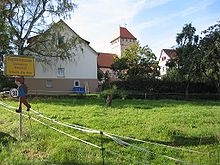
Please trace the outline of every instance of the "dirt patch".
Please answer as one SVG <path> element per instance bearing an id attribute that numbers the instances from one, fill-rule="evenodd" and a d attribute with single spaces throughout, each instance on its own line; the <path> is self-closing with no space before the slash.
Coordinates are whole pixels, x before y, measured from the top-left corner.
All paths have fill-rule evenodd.
<path id="1" fill-rule="evenodd" d="M 220 132 L 219 132 L 217 133 L 216 134 L 216 138 L 220 143 Z"/>
<path id="2" fill-rule="evenodd" d="M 5 124 L 5 122 L 1 120 L 0 119 L 0 124 Z"/>
<path id="3" fill-rule="evenodd" d="M 27 155 L 27 156 L 30 160 L 37 159 L 43 159 L 47 158 L 48 154 L 47 156 L 47 153 L 39 151 L 29 150 L 31 151 L 26 150 L 25 149 L 22 153 L 26 155 Z"/>

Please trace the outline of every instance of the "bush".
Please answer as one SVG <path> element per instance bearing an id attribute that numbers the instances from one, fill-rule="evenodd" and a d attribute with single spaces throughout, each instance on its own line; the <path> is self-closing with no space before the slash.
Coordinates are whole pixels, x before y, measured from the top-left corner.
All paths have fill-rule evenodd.
<path id="1" fill-rule="evenodd" d="M 11 88 L 15 88 L 16 86 L 16 84 L 14 82 L 14 78 L 10 78 L 0 74 L 0 91 L 2 91 L 6 89 L 7 89 L 7 90 Z"/>
<path id="2" fill-rule="evenodd" d="M 156 79 L 136 79 L 138 80 L 133 80 L 121 81 L 113 82 L 112 84 L 117 86 L 118 89 L 128 91 L 133 91 L 150 94 L 151 93 L 185 93 L 185 89 L 187 84 L 186 82 L 181 82 L 167 81 Z M 211 94 L 217 93 L 217 90 L 214 84 L 202 83 L 190 83 L 189 88 L 189 93 L 213 93 Z"/>
<path id="3" fill-rule="evenodd" d="M 110 95 L 115 99 L 115 98 L 126 99 L 128 95 L 128 92 L 124 90 L 118 90 L 116 86 L 115 85 L 110 89 L 105 90 L 100 93 L 100 97 L 104 98 L 108 98 L 106 97 Z"/>

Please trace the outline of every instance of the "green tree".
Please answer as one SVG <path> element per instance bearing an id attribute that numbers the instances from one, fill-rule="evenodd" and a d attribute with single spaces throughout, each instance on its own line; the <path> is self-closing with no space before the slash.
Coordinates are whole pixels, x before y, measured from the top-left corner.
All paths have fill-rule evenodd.
<path id="1" fill-rule="evenodd" d="M 119 76 L 119 78 L 126 79 L 147 78 L 154 78 L 159 75 L 158 68 L 158 62 L 156 61 L 156 57 L 152 51 L 148 46 L 141 47 L 139 43 L 138 42 L 131 45 L 127 48 L 125 50 L 121 58 L 116 57 L 115 62 L 112 67 L 114 71 L 116 71 Z"/>
<path id="2" fill-rule="evenodd" d="M 3 63 L 3 56 L 7 54 L 10 54 L 12 50 L 12 48 L 10 46 L 10 39 L 12 36 L 12 34 L 9 28 L 9 24 L 6 21 L 6 17 L 4 17 L 2 16 L 6 14 L 6 11 L 4 7 L 0 4 L 0 16 L 1 14 L 0 21 L 0 70 L 2 69 Z"/>
<path id="3" fill-rule="evenodd" d="M 207 80 L 212 82 L 215 83 L 215 84 L 219 94 L 220 92 L 220 22 L 219 22 L 214 25 L 209 27 L 207 30 L 203 31 L 203 33 L 205 36 L 201 39 L 200 44 L 201 55 L 202 59 L 201 61 L 203 74 L 204 74 Z"/>
<path id="4" fill-rule="evenodd" d="M 168 62 L 167 64 L 170 68 L 168 71 L 169 78 L 173 77 L 174 80 L 178 80 L 181 81 L 186 82 L 185 93 L 187 99 L 188 97 L 188 92 L 189 86 L 192 81 L 197 81 L 198 79 L 199 81 L 198 76 L 200 73 L 200 67 L 201 67 L 199 63 L 200 61 L 198 47 L 199 36 L 195 35 L 196 29 L 197 28 L 193 27 L 191 23 L 185 25 L 180 33 L 177 34 L 176 41 L 178 45 L 176 49 L 177 53 L 177 57 Z"/>
<path id="5" fill-rule="evenodd" d="M 14 35 L 10 39 L 10 44 L 15 48 L 15 54 L 23 55 L 26 50 L 34 52 L 42 56 L 53 57 L 58 57 L 62 59 L 68 59 L 70 55 L 69 53 L 66 53 L 72 44 L 67 44 L 67 46 L 59 47 L 56 56 L 54 54 L 47 51 L 48 49 L 45 49 L 45 51 L 41 51 L 31 48 L 28 43 L 31 37 L 35 35 L 40 36 L 44 34 L 44 30 L 52 23 L 54 19 L 61 18 L 70 18 L 70 17 L 76 6 L 71 0 L 52 0 L 54 1 L 48 0 L 3 0 L 1 3 L 1 8 L 4 9 L 4 13 L 1 14 L 4 19 L 6 25 L 7 23 L 9 31 Z M 51 45 L 48 45 L 43 39 L 47 37 L 37 37 L 38 44 L 41 42 L 44 46 L 46 48 Z M 48 33 L 47 33 L 44 35 L 53 35 Z"/>

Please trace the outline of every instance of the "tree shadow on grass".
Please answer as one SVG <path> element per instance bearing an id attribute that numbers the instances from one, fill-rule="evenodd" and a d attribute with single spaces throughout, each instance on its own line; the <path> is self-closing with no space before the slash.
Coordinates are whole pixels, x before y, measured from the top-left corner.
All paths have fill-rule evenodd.
<path id="1" fill-rule="evenodd" d="M 2 132 L 0 132 L 0 144 L 4 145 L 2 146 L 7 146 L 10 141 L 14 141 L 13 142 L 17 141 L 17 139 L 6 133 Z"/>
<path id="2" fill-rule="evenodd" d="M 101 106 L 105 105 L 104 102 L 104 100 L 96 98 L 91 98 L 85 99 L 87 98 L 82 99 L 70 98 L 63 98 L 57 99 L 59 98 L 54 98 L 48 97 L 50 98 L 36 98 L 38 99 L 32 98 L 31 101 L 33 104 L 43 103 L 50 104 L 52 103 L 53 105 L 70 106 L 77 106 L 94 105 Z"/>
<path id="3" fill-rule="evenodd" d="M 172 136 L 172 141 L 168 142 L 164 141 L 150 140 L 150 142 L 153 142 L 167 145 L 174 146 L 194 146 L 205 145 L 218 144 L 219 142 L 215 136 L 205 137 L 193 137 L 177 136 Z"/>
<path id="4" fill-rule="evenodd" d="M 184 105 L 195 106 L 220 106 L 220 103 L 216 101 L 201 101 L 199 100 L 195 101 L 175 100 L 167 99 L 169 100 L 164 99 L 158 100 L 143 100 L 139 99 L 135 100 L 128 100 L 113 99 L 112 108 L 122 109 L 127 108 L 132 108 L 144 110 L 149 110 L 155 108 L 162 108 L 166 107 L 167 108 L 172 107 L 172 108 Z M 50 97 L 38 97 L 36 97 L 31 98 L 31 103 L 36 104 L 40 103 L 57 105 L 64 106 L 83 106 L 87 105 L 92 106 L 99 106 L 103 108 L 106 108 L 105 103 L 105 99 L 103 98 L 96 98 L 98 97 L 92 98 L 76 98 L 66 97 L 62 98 Z"/>

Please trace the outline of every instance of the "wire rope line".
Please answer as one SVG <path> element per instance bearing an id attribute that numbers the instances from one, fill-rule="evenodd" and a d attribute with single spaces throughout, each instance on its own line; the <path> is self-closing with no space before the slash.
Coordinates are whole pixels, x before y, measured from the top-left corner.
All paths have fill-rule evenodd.
<path id="1" fill-rule="evenodd" d="M 39 113 L 38 112 L 38 116 L 39 116 L 43 118 L 58 124 L 63 126 L 71 128 L 85 132 L 94 133 L 98 133 L 99 135 L 100 132 L 101 131 L 89 129 L 82 129 L 78 127 L 76 127 L 63 123 L 62 123 L 58 121 L 47 117 Z M 34 111 L 33 109 L 32 111 Z"/>
<path id="2" fill-rule="evenodd" d="M 187 149 L 176 147 L 171 146 L 163 144 L 152 142 L 141 140 L 129 137 L 117 135 L 116 134 L 106 133 L 105 131 L 105 135 L 108 135 L 106 134 L 113 136 L 126 139 L 129 140 L 137 141 L 139 142 L 155 145 L 163 147 L 171 148 L 173 149 L 185 151 L 190 152 L 194 152 L 194 153 L 207 155 L 210 153 L 201 152 L 193 150 Z M 33 112 L 41 117 L 45 118 L 46 119 L 54 122 L 61 125 L 71 128 L 83 131 L 83 132 L 98 133 L 98 134 L 102 131 L 92 129 L 90 128 L 85 127 L 78 125 L 66 123 L 62 123 L 53 119 L 51 119 L 32 109 Z M 2 102 L 0 102 L 1 105 L 7 106 L 11 108 L 15 109 L 15 107 L 9 105 Z"/>
<path id="3" fill-rule="evenodd" d="M 79 125 L 68 124 L 62 123 L 58 121 L 47 117 L 36 111 L 31 108 L 32 113 L 33 112 L 40 117 L 41 117 L 48 120 L 63 126 L 75 129 L 81 131 L 85 132 L 94 133 L 100 134 L 100 131 L 91 129 L 89 128 L 85 128 L 85 126 L 83 130 L 82 127 L 77 126 Z M 2 102 L 0 102 L 0 104 L 9 108 L 16 109 L 16 108 L 12 106 L 8 106 L 8 105 Z"/>
<path id="4" fill-rule="evenodd" d="M 170 157 L 165 155 L 159 154 L 153 152 L 137 146 L 131 144 L 121 140 L 113 137 L 109 135 L 108 134 L 103 132 L 103 136 L 104 135 L 110 138 L 116 142 L 124 146 L 130 146 L 142 151 L 146 151 L 151 153 L 156 154 L 158 155 L 174 161 L 183 163 L 183 161 L 181 160 L 179 160 L 175 158 Z M 48 127 L 53 129 L 56 130 L 56 131 L 68 136 L 75 139 L 87 144 L 91 145 L 97 148 L 102 149 L 102 147 L 96 145 L 91 143 L 78 138 L 68 134 L 56 128 L 44 123 L 44 122 L 41 121 L 33 117 L 30 118 L 46 126 L 48 126 Z M 17 114 L 17 113 L 6 108 L 3 108 L 10 112 Z M 23 116 L 28 117 L 30 117 L 24 114 L 23 115 Z"/>
<path id="5" fill-rule="evenodd" d="M 61 125 L 67 127 L 79 130 L 80 131 L 92 133 L 95 133 L 100 134 L 100 131 L 98 130 L 96 130 L 84 127 L 78 126 L 80 125 L 68 124 L 62 123 L 58 121 L 47 117 L 36 111 L 31 108 L 32 113 L 33 112 L 40 117 L 41 117 L 48 120 Z M 2 103 L 4 102 L 0 102 L 0 104 L 9 108 L 11 108 L 15 109 L 15 107 L 11 106 L 7 106 L 9 105 Z"/>
<path id="6" fill-rule="evenodd" d="M 74 124 L 64 123 L 62 123 L 53 119 L 47 117 L 36 111 L 32 109 L 31 110 L 31 111 L 40 117 L 41 117 L 48 120 L 61 125 L 67 127 L 78 130 L 85 132 L 101 134 L 102 133 L 106 136 L 110 138 L 116 142 L 117 143 L 125 147 L 130 145 L 131 144 L 120 139 L 117 139 L 120 138 L 121 138 L 129 140 L 136 141 L 149 144 L 155 145 L 163 147 L 171 148 L 173 149 L 180 150 L 188 152 L 192 152 L 194 153 L 207 155 L 210 153 L 206 153 L 193 150 L 181 148 L 171 146 L 163 144 L 152 142 L 141 140 L 129 137 L 123 136 L 118 135 L 104 132 L 97 130 L 96 130 L 82 126 Z M 0 105 L 6 106 L 6 107 L 10 108 L 15 109 L 15 107 L 11 106 L 0 101 Z M 141 149 L 140 148 L 140 147 L 135 146 L 136 149 L 137 148 Z M 119 137 L 117 138 L 116 138 L 114 137 Z M 134 145 L 132 145 L 133 147 L 134 147 Z M 146 150 L 143 148 L 142 148 L 142 149 Z"/>
<path id="7" fill-rule="evenodd" d="M 52 126 L 49 125 L 33 117 L 31 117 L 31 119 L 39 123 L 41 123 L 41 124 L 46 126 L 58 132 L 74 139 L 82 142 L 86 144 L 97 148 L 101 149 L 103 148 L 99 146 L 92 143 L 86 141 L 77 137 L 71 135 Z M 10 112 L 14 113 L 18 115 L 19 114 L 15 112 L 4 107 L 1 107 L 4 109 Z M 24 114 L 23 115 L 23 116 L 29 118 L 29 116 Z"/>
<path id="8" fill-rule="evenodd" d="M 153 142 L 146 141 L 133 138 L 124 136 L 122 136 L 110 133 L 104 132 L 102 133 L 106 136 L 108 135 L 110 137 L 109 135 L 114 136 L 119 138 L 123 138 L 129 140 L 140 142 L 150 144 L 159 146 L 164 147 L 170 148 L 174 149 L 179 150 L 190 152 L 196 153 L 199 154 L 207 155 L 210 153 L 205 152 L 201 152 L 193 150 L 181 148 L 167 145 Z M 77 125 L 76 126 L 82 127 L 80 128 L 88 129 L 92 130 L 92 129 Z M 64 123 L 68 125 L 74 125 L 72 124 Z"/>
<path id="9" fill-rule="evenodd" d="M 144 148 L 133 145 L 124 141 L 111 136 L 106 133 L 102 133 L 107 136 L 119 144 L 126 147 L 127 146 L 129 146 L 137 149 L 138 150 L 147 152 L 153 154 L 166 158 L 172 160 L 176 162 L 183 163 L 187 163 L 183 161 L 169 156 L 162 154 L 156 153 L 152 151 L 148 150 Z"/>
<path id="10" fill-rule="evenodd" d="M 155 145 L 165 147 L 174 149 L 179 150 L 190 152 L 201 154 L 206 155 L 210 154 L 206 152 L 201 152 L 193 150 L 187 149 L 176 147 L 171 146 L 159 143 L 151 142 L 138 139 L 124 136 L 122 136 L 114 134 L 108 133 L 110 135 L 121 138 L 129 140 L 131 140 L 144 143 Z"/>
<path id="11" fill-rule="evenodd" d="M 87 130 L 74 127 L 69 126 L 71 125 L 64 124 L 55 120 L 49 118 L 44 116 L 41 114 L 37 112 L 40 115 L 38 116 L 40 116 L 48 120 L 52 121 L 61 125 L 76 129 L 87 132 L 97 133 L 102 134 L 110 138 L 116 142 L 117 143 L 125 147 L 128 146 L 134 147 L 135 148 L 141 151 L 143 151 L 151 153 L 164 157 L 168 159 L 173 160 L 177 162 L 183 163 L 184 161 L 174 158 L 172 158 L 172 157 L 161 154 L 156 153 L 149 150 L 147 150 L 144 148 L 139 147 L 131 144 L 122 140 L 109 135 L 110 134 L 100 131 L 94 130 L 84 127 L 85 128 L 89 130 Z M 34 111 L 35 112 L 36 114 L 36 111 Z"/>

